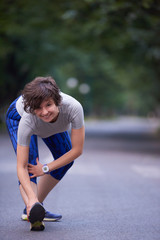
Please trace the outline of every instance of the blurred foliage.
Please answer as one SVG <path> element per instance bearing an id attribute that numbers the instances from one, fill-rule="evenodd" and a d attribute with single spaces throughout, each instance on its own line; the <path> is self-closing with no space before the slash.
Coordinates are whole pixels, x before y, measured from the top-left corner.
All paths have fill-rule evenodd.
<path id="1" fill-rule="evenodd" d="M 0 96 L 1 106 L 8 104 L 12 101 L 27 82 L 38 76 L 52 75 L 56 80 L 62 91 L 73 95 L 84 105 L 85 113 L 89 115 L 104 116 L 116 114 L 136 114 L 145 115 L 151 112 L 157 113 L 160 105 L 160 93 L 159 95 L 160 84 L 160 4 L 158 0 L 137 0 L 133 1 L 117 0 L 83 0 L 79 1 L 73 0 L 57 0 L 59 1 L 47 0 L 34 1 L 28 0 L 0 0 Z M 72 77 L 78 79 L 78 85 L 74 88 L 67 87 L 67 79 Z M 90 87 L 90 91 L 86 94 L 80 93 L 79 86 L 83 83 L 87 83 Z"/>

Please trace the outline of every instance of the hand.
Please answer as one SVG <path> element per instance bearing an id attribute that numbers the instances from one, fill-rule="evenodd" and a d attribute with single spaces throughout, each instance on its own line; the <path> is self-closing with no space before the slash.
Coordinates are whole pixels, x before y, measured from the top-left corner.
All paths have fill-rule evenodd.
<path id="1" fill-rule="evenodd" d="M 30 176 L 30 178 L 32 178 L 44 175 L 44 173 L 42 169 L 43 165 L 38 161 L 38 158 L 36 158 L 37 165 L 28 164 L 28 172 L 34 175 Z"/>
<path id="2" fill-rule="evenodd" d="M 32 207 L 37 201 L 38 203 L 38 199 L 36 198 L 28 200 L 27 207 L 27 218 L 29 222 L 29 214 Z"/>

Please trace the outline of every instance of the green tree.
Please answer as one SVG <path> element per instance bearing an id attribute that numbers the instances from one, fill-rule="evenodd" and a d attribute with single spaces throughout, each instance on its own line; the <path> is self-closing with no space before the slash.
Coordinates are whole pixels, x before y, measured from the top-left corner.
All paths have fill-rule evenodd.
<path id="1" fill-rule="evenodd" d="M 75 96 L 84 104 L 86 113 L 102 115 L 114 113 L 145 113 L 157 109 L 160 103 L 159 87 L 160 87 L 159 77 L 160 45 L 159 33 L 160 25 L 160 5 L 158 0 L 124 1 L 126 0 L 88 0 L 76 1 L 72 0 L 68 1 L 61 0 L 57 1 L 46 0 L 36 1 L 31 1 L 17 0 L 13 2 L 9 0 L 1 0 L 0 5 L 0 62 L 1 66 L 0 85 L 0 100 L 2 105 L 14 99 L 26 83 L 38 75 L 52 75 L 60 85 L 61 89 Z M 80 83 L 75 89 L 69 89 L 66 84 L 68 77 L 76 77 Z M 79 85 L 87 82 L 91 90 L 87 95 L 82 95 L 79 91 Z"/>

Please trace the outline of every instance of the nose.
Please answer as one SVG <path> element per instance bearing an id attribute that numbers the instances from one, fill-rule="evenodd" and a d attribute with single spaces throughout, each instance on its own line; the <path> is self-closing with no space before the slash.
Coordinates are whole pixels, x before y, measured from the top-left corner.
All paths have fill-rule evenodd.
<path id="1" fill-rule="evenodd" d="M 48 114 L 48 112 L 46 108 L 43 108 L 41 114 L 44 116 Z"/>

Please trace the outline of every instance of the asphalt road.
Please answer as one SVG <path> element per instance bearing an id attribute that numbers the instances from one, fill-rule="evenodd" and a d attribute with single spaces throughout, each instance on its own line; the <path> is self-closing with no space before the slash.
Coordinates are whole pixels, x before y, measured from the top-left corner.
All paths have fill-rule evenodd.
<path id="1" fill-rule="evenodd" d="M 160 141 L 155 134 L 155 130 L 157 126 L 157 122 L 148 120 L 130 119 L 120 119 L 116 121 L 104 122 L 99 122 L 95 121 L 86 123 L 86 141 L 83 155 L 76 160 L 74 165 L 64 178 L 49 195 L 45 202 L 45 207 L 52 212 L 63 214 L 62 220 L 55 223 L 45 223 L 46 228 L 44 232 L 29 232 L 29 223 L 21 221 L 20 217 L 24 206 L 18 189 L 16 173 L 16 159 L 8 136 L 4 134 L 0 136 L 0 223 L 0 240 L 32 240 L 32 239 L 77 240 L 160 240 Z M 50 161 L 50 154 L 40 139 L 39 141 L 41 161 Z"/>

